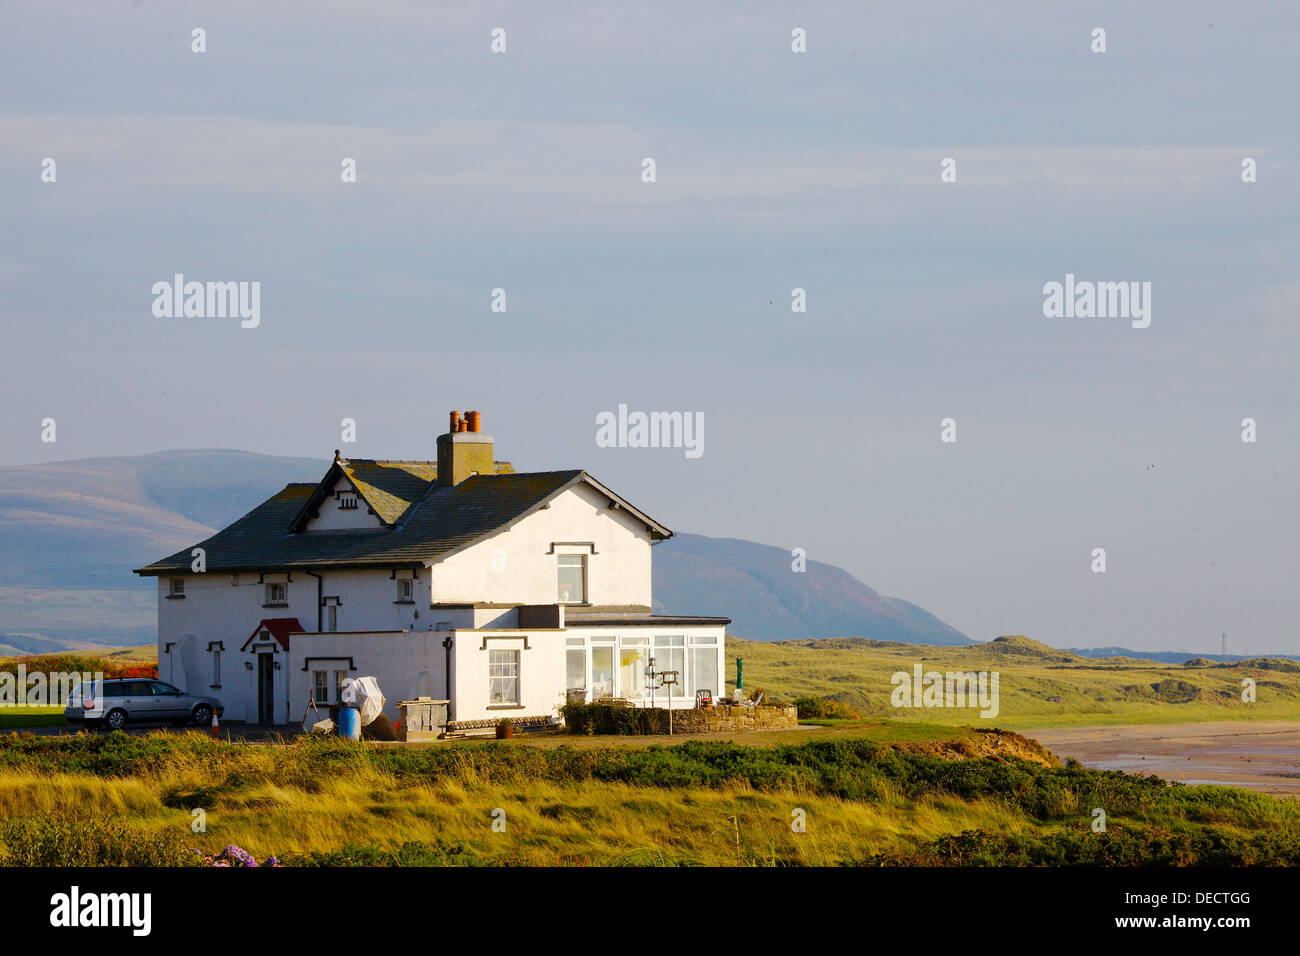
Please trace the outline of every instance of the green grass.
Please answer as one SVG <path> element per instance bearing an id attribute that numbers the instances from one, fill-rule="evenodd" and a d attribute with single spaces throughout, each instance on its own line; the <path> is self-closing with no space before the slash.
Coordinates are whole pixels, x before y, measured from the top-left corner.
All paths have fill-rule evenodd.
<path id="1" fill-rule="evenodd" d="M 1300 712 L 1300 663 L 1275 658 L 1227 664 L 1209 662 L 1175 665 L 1125 658 L 1091 659 L 1053 649 L 1021 636 L 967 647 L 946 647 L 884 643 L 851 638 L 811 641 L 753 642 L 727 638 L 728 675 L 734 675 L 736 657 L 744 658 L 746 691 L 761 687 L 769 698 L 789 701 L 812 695 L 843 702 L 868 718 L 1003 727 L 1019 729 L 1117 724 L 1157 724 L 1233 720 L 1295 720 Z M 1000 713 L 986 720 L 973 708 L 893 708 L 891 675 L 900 670 L 909 673 L 917 662 L 927 671 L 998 671 Z M 1241 699 L 1243 677 L 1256 680 L 1257 702 L 1245 704 Z"/>
<path id="2" fill-rule="evenodd" d="M 48 707 L 24 706 L 22 707 L 0 707 L 0 730 L 9 730 L 65 724 L 62 706 Z"/>
<path id="3" fill-rule="evenodd" d="M 699 739 L 668 745 L 571 746 L 567 743 L 475 742 L 398 747 L 304 738 L 280 747 L 223 743 L 201 734 L 10 736 L 0 739 L 0 863 L 35 865 L 72 861 L 86 865 L 182 865 L 229 844 L 299 865 L 771 865 L 1055 863 L 1087 865 L 1300 864 L 1300 803 L 1229 788 L 1182 786 L 1148 778 L 1053 765 L 1033 743 L 1013 735 L 944 730 L 930 736 L 907 724 L 917 739 L 897 742 L 892 728 L 824 729 L 802 742 L 765 746 Z M 1090 832 L 1093 807 L 1107 810 L 1108 832 Z M 191 810 L 206 813 L 207 832 L 190 833 Z M 491 827 L 496 810 L 504 811 L 505 833 Z M 790 827 L 800 813 L 807 819 L 806 833 Z"/>

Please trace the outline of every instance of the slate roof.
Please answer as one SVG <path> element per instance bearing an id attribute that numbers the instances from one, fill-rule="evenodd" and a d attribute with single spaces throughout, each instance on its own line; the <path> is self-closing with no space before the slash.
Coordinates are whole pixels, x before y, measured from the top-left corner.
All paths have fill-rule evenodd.
<path id="1" fill-rule="evenodd" d="M 316 517 L 321 504 L 329 495 L 341 476 L 346 476 L 361 498 L 382 523 L 390 527 L 397 525 L 410 508 L 423 499 L 437 478 L 437 463 L 433 461 L 400 461 L 336 458 L 326 476 L 318 483 L 316 493 L 310 496 L 293 522 L 293 530 L 303 530 L 312 517 Z M 507 462 L 494 462 L 496 474 L 513 473 L 515 469 Z"/>
<path id="2" fill-rule="evenodd" d="M 395 462 L 368 460 L 349 460 L 338 463 L 360 495 L 386 524 L 395 525 L 408 509 L 423 498 L 429 487 L 437 478 L 437 462 Z"/>
<path id="3" fill-rule="evenodd" d="M 453 487 L 440 487 L 405 469 L 382 470 L 363 470 L 362 480 L 399 502 L 416 487 L 412 480 L 424 481 L 421 497 L 403 509 L 394 527 L 373 530 L 291 531 L 325 482 L 291 484 L 240 519 L 194 547 L 204 548 L 207 572 L 410 567 L 428 565 L 488 535 L 500 531 L 574 485 L 585 482 L 646 524 L 654 537 L 668 538 L 672 532 L 650 519 L 581 470 L 471 476 Z M 149 576 L 191 572 L 191 547 L 135 571 Z"/>

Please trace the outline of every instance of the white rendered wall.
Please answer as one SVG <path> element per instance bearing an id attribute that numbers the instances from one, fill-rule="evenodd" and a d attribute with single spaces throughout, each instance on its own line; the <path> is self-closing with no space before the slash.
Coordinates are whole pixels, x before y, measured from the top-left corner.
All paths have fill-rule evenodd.
<path id="1" fill-rule="evenodd" d="M 432 590 L 434 602 L 508 602 L 528 604 L 550 604 L 557 600 L 557 558 L 551 551 L 554 542 L 594 541 L 596 553 L 588 558 L 588 600 L 589 604 L 651 606 L 651 547 L 646 527 L 624 511 L 609 509 L 608 500 L 589 486 L 579 485 L 552 499 L 549 506 L 522 519 L 507 531 L 482 540 L 432 566 Z M 590 553 L 588 548 L 572 547 L 559 549 L 568 553 Z"/>
<path id="2" fill-rule="evenodd" d="M 385 699 L 384 712 L 392 721 L 398 718 L 398 702 L 423 696 L 446 700 L 445 651 L 441 643 L 451 632 L 421 631 L 415 632 L 353 634 L 299 634 L 291 639 L 291 699 L 296 702 L 295 722 L 301 720 L 313 687 L 313 672 L 319 670 L 329 673 L 327 680 L 333 695 L 332 674 L 334 670 L 347 670 L 350 677 L 375 676 Z M 355 669 L 349 668 L 348 657 L 355 665 Z"/>
<path id="3" fill-rule="evenodd" d="M 725 640 L 723 627 L 586 628 L 523 631 L 504 629 L 379 633 L 295 634 L 291 639 L 291 652 L 284 663 L 289 673 L 288 696 L 292 704 L 289 720 L 300 721 L 313 685 L 312 673 L 318 669 L 332 675 L 335 670 L 346 669 L 351 677 L 375 676 L 386 699 L 384 711 L 392 720 L 398 716 L 397 702 L 422 695 L 444 700 L 446 691 L 444 638 L 452 638 L 452 719 L 459 721 L 490 720 L 512 717 L 558 716 L 560 706 L 565 702 L 567 639 L 614 639 L 615 659 L 617 663 L 621 637 L 665 634 L 716 638 L 718 687 L 712 688 L 716 698 L 725 694 Z M 520 653 L 519 705 L 493 706 L 490 702 L 488 655 L 490 650 L 512 650 Z M 694 687 L 679 688 L 670 703 L 675 709 L 694 707 Z M 655 700 L 656 707 L 669 705 L 662 693 Z M 249 683 L 249 691 L 255 694 L 255 683 Z M 615 694 L 625 690 L 616 684 Z"/>
<path id="4" fill-rule="evenodd" d="M 335 494 L 339 492 L 350 492 L 355 494 L 355 488 L 346 476 L 340 476 L 330 491 L 330 495 L 320 503 L 317 516 L 308 522 L 305 533 L 357 529 L 384 529 L 383 524 L 376 515 L 372 514 L 364 500 L 357 496 L 357 507 L 353 509 L 343 509 L 339 507 L 339 501 Z"/>
<path id="5" fill-rule="evenodd" d="M 303 572 L 267 574 L 260 585 L 256 574 L 209 573 L 185 575 L 185 598 L 168 599 L 170 578 L 159 578 L 158 641 L 160 678 L 188 692 L 217 696 L 226 707 L 225 720 L 256 722 L 257 715 L 256 670 L 248 671 L 244 662 L 256 663 L 253 654 L 239 649 L 263 618 L 295 618 L 306 632 L 317 631 L 317 579 Z M 363 631 L 410 629 L 426 630 L 436 624 L 428 605 L 428 570 L 420 570 L 414 586 L 415 600 L 409 604 L 397 604 L 397 585 L 387 570 L 322 572 L 324 597 L 338 599 L 337 629 Z M 282 668 L 275 675 L 278 722 L 288 721 L 291 710 Z M 288 599 L 283 607 L 265 607 L 265 582 L 284 582 Z M 221 688 L 212 688 L 211 641 L 224 643 Z M 171 654 L 165 649 L 174 642 Z"/>

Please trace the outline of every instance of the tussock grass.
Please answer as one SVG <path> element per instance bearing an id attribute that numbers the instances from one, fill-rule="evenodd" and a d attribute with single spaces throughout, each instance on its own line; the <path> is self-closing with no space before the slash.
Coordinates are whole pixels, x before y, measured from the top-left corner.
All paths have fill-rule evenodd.
<path id="1" fill-rule="evenodd" d="M 112 863 L 182 864 L 177 847 L 214 853 L 229 844 L 301 865 L 379 864 L 442 865 L 733 865 L 818 866 L 851 863 L 984 863 L 1001 852 L 1008 862 L 1141 863 L 1145 854 L 1188 862 L 1300 862 L 1300 803 L 1227 788 L 1177 786 L 1161 781 L 1052 765 L 1027 746 L 960 757 L 945 736 L 934 753 L 916 742 L 896 745 L 840 734 L 798 745 L 759 747 L 697 740 L 671 746 L 580 748 L 487 742 L 399 748 L 309 738 L 278 746 L 215 742 L 201 734 L 6 737 L 0 743 L 0 862 L 55 862 L 60 853 Z M 1104 806 L 1116 836 L 1100 848 L 1085 841 L 1091 811 Z M 206 812 L 207 833 L 190 833 L 191 809 Z M 73 819 L 83 829 L 73 849 L 65 824 Z M 791 829 L 794 811 L 806 815 L 806 833 Z M 492 828 L 503 811 L 505 832 Z"/>

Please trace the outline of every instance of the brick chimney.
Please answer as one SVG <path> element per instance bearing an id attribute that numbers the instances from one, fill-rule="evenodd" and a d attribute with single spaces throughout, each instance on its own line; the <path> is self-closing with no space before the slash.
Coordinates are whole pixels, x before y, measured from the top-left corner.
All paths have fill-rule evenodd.
<path id="1" fill-rule="evenodd" d="M 449 432 L 437 437 L 437 485 L 442 486 L 453 486 L 474 474 L 494 475 L 497 471 L 494 461 L 494 445 L 491 437 L 481 432 L 481 414 L 477 411 L 468 411 L 462 419 L 460 411 L 451 411 L 449 417 Z"/>

